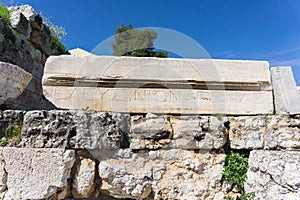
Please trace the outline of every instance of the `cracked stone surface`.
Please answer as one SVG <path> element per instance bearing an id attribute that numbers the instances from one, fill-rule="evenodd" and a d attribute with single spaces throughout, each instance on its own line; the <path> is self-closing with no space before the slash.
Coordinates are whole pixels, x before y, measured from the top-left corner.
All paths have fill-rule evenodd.
<path id="1" fill-rule="evenodd" d="M 93 192 L 95 188 L 95 169 L 96 169 L 94 160 L 88 159 L 81 159 L 80 161 L 76 163 L 76 169 L 75 176 L 73 179 L 72 193 L 74 198 L 89 198 L 90 196 Z"/>
<path id="2" fill-rule="evenodd" d="M 27 112 L 24 118 L 24 123 L 22 131 L 22 140 L 20 146 L 24 147 L 43 148 L 68 148 L 85 149 L 118 148 L 124 146 L 126 135 L 128 135 L 130 127 L 130 120 L 128 115 L 117 113 L 94 112 L 80 111 L 71 111 L 53 110 L 51 111 L 31 111 Z"/>
<path id="3" fill-rule="evenodd" d="M 3 148 L 0 148 L 0 192 L 2 192 L 6 190 L 7 186 L 7 173 L 5 169 L 5 164 L 4 157 L 2 151 L 3 153 Z"/>
<path id="4" fill-rule="evenodd" d="M 247 179 L 245 184 L 245 188 L 246 192 L 255 192 L 255 199 L 264 200 L 293 200 L 300 199 L 300 152 L 296 151 L 275 151 L 259 150 L 251 151 L 249 159 L 249 168 L 247 174 Z"/>
<path id="5" fill-rule="evenodd" d="M 228 122 L 230 122 L 229 139 L 231 148 L 236 149 L 275 149 L 300 150 L 300 119 L 287 116 L 269 115 L 271 116 L 255 116 L 233 117 L 228 118 Z"/>
<path id="6" fill-rule="evenodd" d="M 144 198 L 159 200 L 157 199 L 176 199 L 183 200 L 214 199 L 214 195 L 220 196 L 221 186 L 221 174 L 225 160 L 225 154 L 205 153 L 197 153 L 190 151 L 177 149 L 152 151 L 143 153 L 133 153 L 130 149 L 111 152 L 106 155 L 106 159 L 100 161 L 99 168 L 99 174 L 102 179 L 102 190 L 108 191 L 110 195 L 119 198 L 145 199 Z"/>
<path id="7" fill-rule="evenodd" d="M 5 169 L 7 173 L 7 184 L 8 192 L 5 196 L 5 199 L 42 199 L 51 197 L 60 191 L 63 191 L 68 185 L 67 179 L 70 178 L 71 170 L 75 161 L 75 153 L 73 150 L 55 149 L 47 149 L 17 148 L 7 147 L 3 148 L 3 152 L 5 163 Z"/>
<path id="8" fill-rule="evenodd" d="M 164 116 L 166 115 L 160 116 L 149 114 L 145 117 L 139 116 L 132 116 L 131 119 L 132 131 L 130 148 L 135 150 L 144 149 L 149 149 L 151 150 L 163 148 L 191 149 L 198 150 L 200 149 L 205 150 L 219 149 L 223 148 L 227 140 L 227 130 L 222 119 L 220 120 L 213 116 L 184 116 L 180 117 Z"/>

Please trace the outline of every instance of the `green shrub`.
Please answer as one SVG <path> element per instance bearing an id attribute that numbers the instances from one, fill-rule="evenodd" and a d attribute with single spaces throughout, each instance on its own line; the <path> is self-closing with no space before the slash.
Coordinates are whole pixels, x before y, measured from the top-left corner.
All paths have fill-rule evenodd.
<path id="1" fill-rule="evenodd" d="M 10 23 L 10 13 L 8 9 L 1 3 L 0 4 L 0 15 L 9 25 Z"/>
<path id="2" fill-rule="evenodd" d="M 244 187 L 244 181 L 246 180 L 247 176 L 246 174 L 248 169 L 248 155 L 247 153 L 243 153 L 235 152 L 231 151 L 226 157 L 225 161 L 225 165 L 222 174 L 222 181 L 225 182 L 229 182 L 233 183 L 233 186 L 238 188 L 237 189 L 241 192 L 241 195 L 236 198 L 236 200 L 248 200 L 253 198 L 254 197 L 254 193 L 249 193 L 245 194 Z M 224 199 L 229 200 L 234 200 L 234 198 L 232 197 L 224 197 Z"/>
<path id="3" fill-rule="evenodd" d="M 65 47 L 60 40 L 60 39 L 52 35 L 51 38 L 52 38 L 52 42 L 57 45 L 59 53 L 60 52 L 61 53 L 65 53 L 67 51 Z"/>
<path id="4" fill-rule="evenodd" d="M 229 155 L 226 156 L 225 164 L 224 169 L 222 173 L 223 177 L 223 181 L 228 182 L 232 182 L 234 186 L 236 186 L 241 192 L 243 189 L 243 183 L 247 177 L 246 174 L 246 173 L 248 169 L 248 159 L 246 155 L 244 154 L 238 153 L 234 153 L 232 150 Z"/>

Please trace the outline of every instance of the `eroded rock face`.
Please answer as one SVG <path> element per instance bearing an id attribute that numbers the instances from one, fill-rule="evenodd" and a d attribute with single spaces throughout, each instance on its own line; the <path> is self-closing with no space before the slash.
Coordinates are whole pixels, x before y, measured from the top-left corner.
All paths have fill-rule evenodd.
<path id="1" fill-rule="evenodd" d="M 190 116 L 174 117 L 162 115 L 158 116 L 149 113 L 146 117 L 138 116 L 131 116 L 132 133 L 130 134 L 131 140 L 130 148 L 135 150 L 144 149 L 151 149 L 151 150 L 163 148 L 189 149 L 200 150 L 198 149 L 206 150 L 219 149 L 223 148 L 227 140 L 228 129 L 224 125 L 224 121 L 220 120 L 213 116 Z"/>
<path id="2" fill-rule="evenodd" d="M 5 169 L 5 164 L 4 157 L 2 151 L 3 153 L 3 148 L 0 148 L 0 193 L 6 190 L 7 188 L 7 173 Z"/>
<path id="3" fill-rule="evenodd" d="M 48 56 L 55 55 L 66 54 L 66 51 L 61 51 L 56 43 L 52 41 L 50 31 L 47 25 L 43 21 L 40 15 L 29 5 L 24 5 L 20 6 L 13 6 L 8 8 L 10 12 L 10 24 L 7 23 L 0 17 L 0 61 L 1 61 L 17 65 L 32 75 L 32 78 L 22 94 L 17 97 L 17 98 L 7 101 L 3 107 L 9 109 L 20 109 L 24 110 L 43 109 L 55 109 L 56 107 L 46 99 L 43 95 L 41 80 L 44 72 L 44 65 Z M 17 82 L 22 80 L 16 77 L 11 80 Z"/>
<path id="4" fill-rule="evenodd" d="M 223 148 L 226 142 L 227 138 L 227 130 L 224 124 L 223 120 L 220 120 L 213 116 L 198 116 L 196 117 L 189 117 L 171 118 L 170 121 L 171 121 L 174 133 L 172 142 L 171 143 L 171 147 L 175 148 L 190 149 L 204 149 L 208 150 L 215 149 L 219 149 Z"/>
<path id="5" fill-rule="evenodd" d="M 99 174 L 102 179 L 102 190 L 108 191 L 110 195 L 119 198 L 125 198 L 142 199 L 146 198 L 153 199 L 196 199 L 214 199 L 214 197 L 221 189 L 221 173 L 225 160 L 225 154 L 203 153 L 195 153 L 191 151 L 177 149 L 152 151 L 145 153 L 133 153 L 130 149 L 118 150 L 113 153 L 108 154 L 106 159 L 100 161 L 99 170 Z"/>
<path id="6" fill-rule="evenodd" d="M 273 151 L 255 150 L 250 153 L 249 162 L 249 169 L 247 175 L 248 179 L 246 180 L 245 187 L 246 192 L 255 192 L 255 199 L 274 200 L 288 199 L 295 200 L 300 198 L 300 173 L 298 173 L 300 168 L 300 152 L 296 151 Z"/>
<path id="7" fill-rule="evenodd" d="M 9 63 L 1 62 L 0 63 L 0 105 L 10 100 L 12 100 L 18 97 L 24 90 L 26 88 L 32 77 L 30 73 L 27 72 L 21 68 L 15 65 Z"/>
<path id="8" fill-rule="evenodd" d="M 95 161 L 94 161 L 90 159 L 80 159 L 80 161 L 76 163 L 76 168 L 75 177 L 73 178 L 72 193 L 74 198 L 89 198 L 90 196 L 93 192 L 95 188 L 95 181 L 96 165 Z"/>
<path id="9" fill-rule="evenodd" d="M 229 137 L 230 143 L 231 148 L 236 149 L 281 149 L 296 150 L 300 148 L 300 143 L 299 139 L 300 135 L 300 118 L 293 118 L 286 116 L 282 116 L 270 115 L 271 116 L 235 117 L 229 118 L 228 120 L 230 123 Z"/>
<path id="10" fill-rule="evenodd" d="M 68 185 L 67 180 L 70 178 L 71 170 L 75 161 L 75 153 L 73 150 L 55 149 L 34 149 L 28 148 L 24 149 L 20 148 L 12 148 L 8 147 L 3 149 L 3 153 L 5 162 L 5 169 L 7 173 L 7 184 L 8 192 L 5 197 L 8 199 L 41 199 L 48 198 L 65 189 Z"/>
<path id="11" fill-rule="evenodd" d="M 109 149 L 118 148 L 124 146 L 126 141 L 125 138 L 129 134 L 130 124 L 129 115 L 126 115 L 118 113 L 111 113 L 76 111 L 65 111 L 54 110 L 50 111 L 31 111 L 27 112 L 24 118 L 24 123 L 22 131 L 22 140 L 20 146 L 27 147 L 36 147 L 41 148 L 50 147 L 85 149 Z"/>

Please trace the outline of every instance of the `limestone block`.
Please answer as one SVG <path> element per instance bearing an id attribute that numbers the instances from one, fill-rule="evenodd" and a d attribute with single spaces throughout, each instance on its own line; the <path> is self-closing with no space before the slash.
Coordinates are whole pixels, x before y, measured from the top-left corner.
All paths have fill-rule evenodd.
<path id="1" fill-rule="evenodd" d="M 298 150 L 300 147 L 300 139 L 299 141 L 300 135 L 300 119 L 298 118 L 291 118 L 287 116 L 270 116 L 266 117 L 266 132 L 264 136 L 264 148 L 267 149 L 279 149 Z"/>
<path id="2" fill-rule="evenodd" d="M 44 199 L 49 198 L 56 194 L 59 191 L 67 187 L 67 180 L 70 178 L 71 170 L 75 161 L 75 153 L 73 150 L 55 149 L 37 149 L 25 148 L 27 149 L 6 147 L 7 148 L 3 148 L 3 152 L 5 163 L 5 169 L 7 173 L 7 184 L 8 192 L 7 196 L 13 199 Z"/>
<path id="3" fill-rule="evenodd" d="M 176 148 L 189 149 L 200 149 L 204 150 L 219 149 L 223 148 L 227 140 L 227 131 L 222 121 L 217 119 L 216 117 L 210 116 L 199 116 L 195 117 L 180 117 L 174 118 L 176 117 L 170 119 L 172 126 L 174 132 L 170 147 Z"/>
<path id="4" fill-rule="evenodd" d="M 211 116 L 191 116 L 173 117 L 171 116 L 147 114 L 145 118 L 140 115 L 135 115 L 131 116 L 131 127 L 132 131 L 130 135 L 130 148 L 135 150 L 150 149 L 172 148 L 185 149 L 203 150 L 222 149 L 227 140 L 227 130 L 224 126 L 223 121 Z"/>
<path id="5" fill-rule="evenodd" d="M 28 111 L 24 117 L 24 122 L 22 132 L 22 139 L 20 146 L 26 147 L 51 148 L 68 148 L 85 149 L 118 148 L 124 146 L 125 139 L 130 130 L 130 119 L 128 115 L 117 113 L 90 112 L 86 111 L 70 111 L 54 110 L 52 111 Z"/>
<path id="6" fill-rule="evenodd" d="M 291 67 L 272 67 L 271 70 L 272 81 L 274 93 L 275 106 L 275 110 L 277 114 L 284 114 L 291 115 L 300 114 L 300 96 L 297 90 L 296 82 L 295 81 Z"/>
<path id="7" fill-rule="evenodd" d="M 88 108 L 99 111 L 112 112 L 139 113 L 150 113 L 148 112 L 164 114 L 172 113 L 179 114 L 216 114 L 223 113 L 235 115 L 241 114 L 246 115 L 273 113 L 273 97 L 271 91 L 219 91 L 219 92 L 207 90 L 164 89 L 153 89 L 115 88 L 105 88 L 77 87 L 56 87 L 43 86 L 45 96 L 57 107 L 69 109 L 81 109 Z"/>
<path id="8" fill-rule="evenodd" d="M 273 98 L 268 63 L 263 61 L 239 61 L 192 59 L 184 59 L 140 58 L 127 57 L 70 55 L 68 56 L 52 56 L 47 59 L 43 81 L 43 88 L 45 96 L 58 107 L 70 109 L 80 109 L 88 107 L 95 110 L 108 112 L 155 113 L 166 114 L 170 113 L 183 114 L 217 114 L 221 113 L 232 114 L 261 114 L 273 112 Z"/>
<path id="9" fill-rule="evenodd" d="M 23 92 L 27 85 L 30 81 L 32 77 L 31 74 L 28 73 L 19 67 L 15 65 L 3 62 L 0 62 L 0 105 L 6 102 L 7 101 L 14 99 L 20 95 Z"/>
<path id="10" fill-rule="evenodd" d="M 254 117 L 233 117 L 228 119 L 228 120 L 230 124 L 229 136 L 230 144 L 231 148 L 236 149 L 262 149 L 264 146 L 264 135 L 266 132 L 266 117 L 264 116 L 256 116 Z"/>
<path id="11" fill-rule="evenodd" d="M 296 150 L 300 148 L 300 140 L 299 142 L 300 134 L 300 119 L 296 118 L 291 118 L 287 116 L 283 116 L 269 115 L 271 116 L 236 117 L 232 117 L 228 118 L 229 126 L 230 126 L 229 133 L 230 147 L 234 149 L 281 149 Z"/>
<path id="12" fill-rule="evenodd" d="M 95 161 L 94 161 L 90 159 L 81 159 L 80 162 L 76 163 L 76 170 L 74 180 L 73 178 L 72 193 L 74 198 L 89 198 L 92 194 L 95 188 L 95 169 L 96 171 Z"/>
<path id="13" fill-rule="evenodd" d="M 255 192 L 255 199 L 273 200 L 288 199 L 300 199 L 300 192 L 299 194 L 300 187 L 300 173 L 298 173 L 300 166 L 300 151 L 275 151 L 255 150 L 251 151 L 249 159 L 249 168 L 247 174 L 247 179 L 244 186 L 246 192 Z"/>
<path id="14" fill-rule="evenodd" d="M 170 123 L 167 119 L 167 116 L 160 116 L 152 115 L 148 114 L 144 119 L 142 116 L 137 116 L 131 117 L 131 131 L 132 129 L 131 136 L 133 138 L 149 139 L 153 139 L 157 140 L 170 138 L 172 135 L 172 128 Z"/>
<path id="15" fill-rule="evenodd" d="M 5 163 L 3 154 L 2 150 L 3 152 L 3 148 L 0 148 L 0 193 L 5 191 L 7 188 L 7 173 L 5 169 Z"/>
<path id="16" fill-rule="evenodd" d="M 145 199 L 143 198 L 156 199 L 173 199 L 184 200 L 189 199 L 193 200 L 213 198 L 215 194 L 221 191 L 221 186 L 222 170 L 225 160 L 225 154 L 205 153 L 196 153 L 193 151 L 174 149 L 153 151 L 141 153 L 133 153 L 128 149 L 123 150 L 117 150 L 114 152 L 110 152 L 100 159 L 99 170 L 99 174 L 102 179 L 102 184 L 101 189 L 108 192 L 112 196 L 118 198 Z"/>

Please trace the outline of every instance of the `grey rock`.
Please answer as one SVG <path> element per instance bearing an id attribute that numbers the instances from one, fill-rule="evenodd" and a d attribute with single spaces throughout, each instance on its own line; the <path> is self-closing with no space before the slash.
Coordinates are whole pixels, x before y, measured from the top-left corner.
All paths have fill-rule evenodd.
<path id="1" fill-rule="evenodd" d="M 1 148 L 0 151 L 0 193 L 5 191 L 7 188 L 7 173 L 5 169 L 5 163 L 3 153 L 2 154 L 3 148 Z"/>
<path id="2" fill-rule="evenodd" d="M 219 120 L 215 117 L 211 116 L 199 116 L 197 117 L 189 117 L 171 118 L 172 127 L 174 132 L 173 139 L 171 142 L 170 146 L 174 148 L 189 149 L 204 149 L 208 150 L 215 149 L 221 149 L 225 145 L 227 138 L 226 133 L 226 129 L 224 126 L 223 121 Z"/>
<path id="3" fill-rule="evenodd" d="M 41 17 L 30 5 L 24 5 L 20 6 L 8 7 L 11 14 L 11 25 L 6 23 L 1 17 L 0 20 L 0 60 L 9 63 L 17 65 L 32 75 L 32 79 L 21 95 L 12 100 L 6 101 L 2 107 L 6 109 L 20 109 L 25 110 L 44 109 L 48 110 L 57 108 L 44 97 L 42 87 L 41 80 L 44 70 L 44 65 L 48 56 L 61 54 L 62 52 L 58 50 L 57 45 L 52 42 L 49 28 L 44 28 L 48 26 L 44 24 Z M 19 80 L 17 77 L 13 80 Z"/>
<path id="4" fill-rule="evenodd" d="M 28 39 L 29 39 L 31 31 L 31 27 L 29 22 L 24 15 L 17 10 L 13 10 L 11 11 L 10 12 L 10 19 L 12 27 L 19 32 L 23 34 Z"/>
<path id="5" fill-rule="evenodd" d="M 148 114 L 145 118 L 141 116 L 134 116 L 131 118 L 132 132 L 131 137 L 133 138 L 146 139 L 153 139 L 157 140 L 162 139 L 166 139 L 172 137 L 172 130 L 170 122 L 167 120 L 167 116 L 157 116 L 152 114 Z"/>
<path id="6" fill-rule="evenodd" d="M 197 153 L 190 151 L 177 149 L 153 151 L 148 153 L 133 153 L 128 149 L 123 150 L 116 150 L 107 155 L 105 160 L 100 160 L 99 169 L 99 174 L 102 179 L 102 183 L 101 190 L 107 192 L 115 198 L 147 199 L 175 199 L 184 200 L 189 199 L 193 200 L 204 199 L 213 199 L 214 195 L 221 191 L 221 186 L 222 170 L 225 160 L 225 154 L 203 153 Z"/>
<path id="7" fill-rule="evenodd" d="M 263 138 L 264 134 L 266 131 L 266 120 L 264 116 L 256 116 L 252 117 L 233 117 L 227 120 L 230 122 L 229 139 L 231 148 L 236 149 L 262 149 L 264 144 L 264 140 Z"/>
<path id="8" fill-rule="evenodd" d="M 35 47 L 35 48 L 39 49 L 43 51 L 47 57 L 51 55 L 52 53 L 52 43 L 51 34 L 49 28 L 45 26 L 43 32 L 41 32 L 37 30 L 32 30 L 31 37 L 30 39 L 32 43 Z"/>
<path id="9" fill-rule="evenodd" d="M 21 68 L 15 65 L 9 63 L 1 62 L 0 63 L 0 105 L 10 100 L 12 100 L 18 97 L 24 90 L 30 81 L 32 77 L 31 74 L 28 73 Z"/>
<path id="10" fill-rule="evenodd" d="M 75 177 L 73 178 L 72 193 L 74 198 L 89 198 L 93 193 L 95 189 L 95 182 L 96 166 L 95 161 L 94 161 L 90 159 L 80 159 L 79 162 L 76 162 L 76 168 Z"/>
<path id="11" fill-rule="evenodd" d="M 28 5 L 23 5 L 21 6 L 12 6 L 8 8 L 11 14 L 12 13 L 14 15 L 21 14 L 25 16 L 27 20 L 31 23 L 31 26 L 35 29 L 42 31 L 43 29 L 43 25 L 42 27 L 43 22 L 41 16 L 34 10 L 32 6 Z"/>
<path id="12" fill-rule="evenodd" d="M 300 152 L 296 151 L 273 151 L 259 150 L 255 150 L 250 153 L 249 162 L 249 168 L 247 174 L 247 179 L 244 186 L 246 192 L 255 192 L 255 199 L 273 200 L 274 199 L 300 199 L 300 174 L 296 172 L 300 170 Z"/>
<path id="13" fill-rule="evenodd" d="M 298 93 L 296 84 L 293 73 L 291 67 L 274 67 L 272 68 L 271 69 L 271 74 L 274 93 L 275 109 L 276 113 L 278 114 L 282 114 L 291 115 L 300 114 L 300 96 Z"/>
<path id="14" fill-rule="evenodd" d="M 22 140 L 20 145 L 24 147 L 32 147 L 45 148 L 45 147 L 86 149 L 117 148 L 126 146 L 126 138 L 130 130 L 130 122 L 129 115 L 125 115 L 118 113 L 87 112 L 85 111 L 65 111 L 54 110 L 50 111 L 31 111 L 27 112 L 24 118 L 24 123 L 22 133 Z"/>
<path id="15" fill-rule="evenodd" d="M 231 148 L 236 149 L 282 149 L 297 150 L 300 148 L 300 144 L 299 140 L 300 136 L 300 119 L 296 118 L 292 118 L 285 116 L 269 115 L 271 116 L 233 117 L 229 118 L 228 120 L 230 123 L 229 137 L 230 143 Z"/>
<path id="16" fill-rule="evenodd" d="M 7 184 L 8 192 L 5 196 L 5 199 L 43 199 L 53 197 L 58 192 L 67 188 L 68 183 L 67 181 L 71 174 L 71 169 L 75 161 L 75 153 L 73 150 L 55 149 L 37 149 L 25 148 L 27 149 L 6 147 L 3 148 L 3 152 L 5 163 L 5 169 L 7 173 Z"/>
<path id="17" fill-rule="evenodd" d="M 227 140 L 227 130 L 224 126 L 223 121 L 211 116 L 185 116 L 179 117 L 148 115 L 146 117 L 138 116 L 131 116 L 132 131 L 130 148 L 135 150 L 144 149 L 176 148 L 181 149 L 200 149 L 204 150 L 219 149 L 223 148 Z"/>

